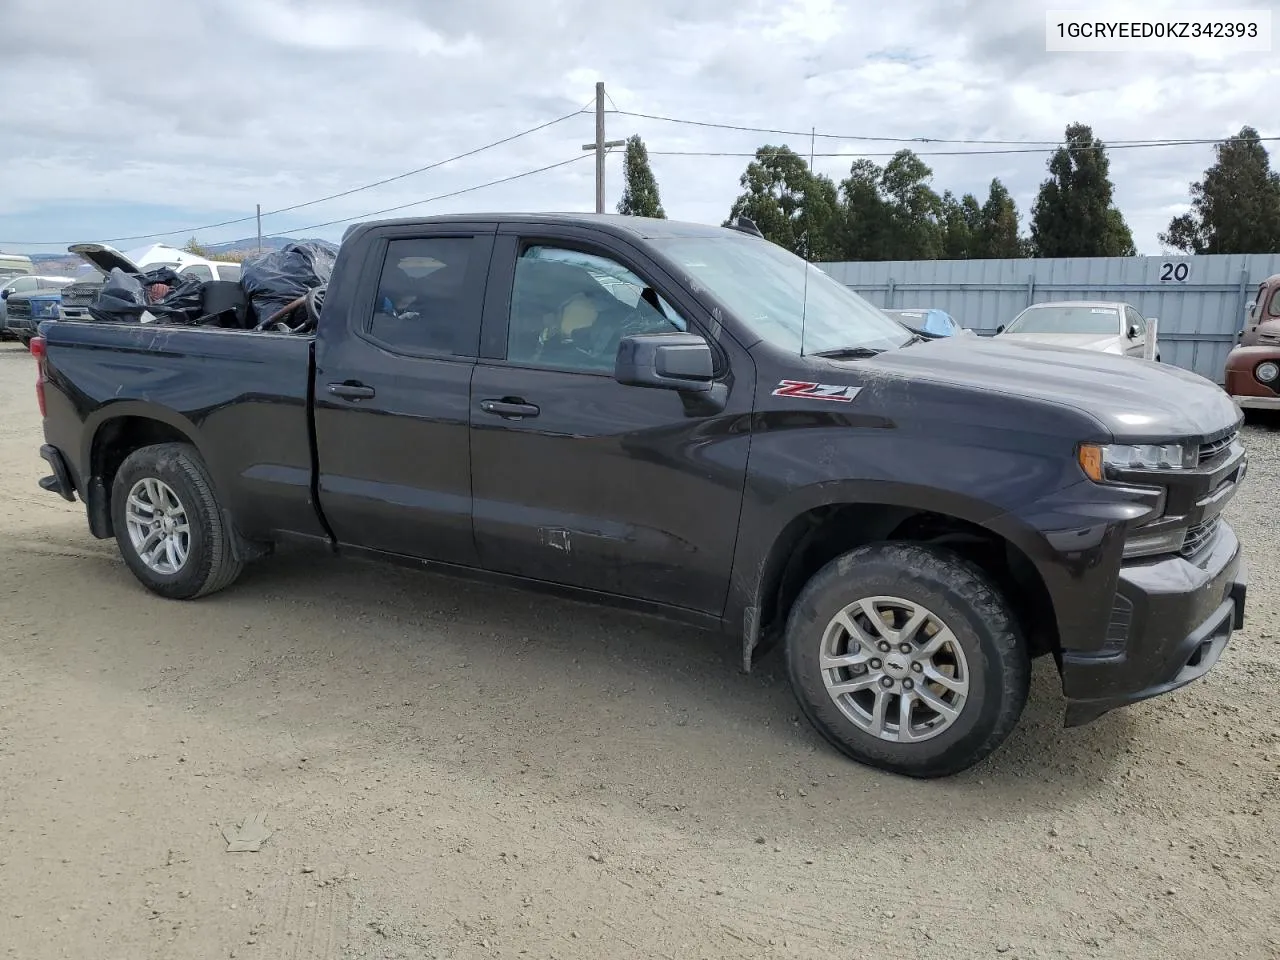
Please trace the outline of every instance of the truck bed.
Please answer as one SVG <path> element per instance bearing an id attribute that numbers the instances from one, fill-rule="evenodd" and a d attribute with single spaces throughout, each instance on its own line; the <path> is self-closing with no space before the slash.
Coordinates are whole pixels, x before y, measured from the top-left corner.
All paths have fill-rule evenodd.
<path id="1" fill-rule="evenodd" d="M 182 438 L 191 438 L 200 449 L 242 530 L 248 537 L 268 539 L 278 531 L 325 536 L 313 500 L 314 462 L 309 397 L 313 376 L 314 339 L 295 335 L 201 327 L 61 321 L 44 326 L 49 383 L 46 392 L 48 440 L 68 455 L 73 479 L 87 501 L 84 479 L 105 437 L 98 425 L 123 415 L 152 418 L 169 425 Z M 130 421 L 124 420 L 105 430 L 128 430 Z"/>

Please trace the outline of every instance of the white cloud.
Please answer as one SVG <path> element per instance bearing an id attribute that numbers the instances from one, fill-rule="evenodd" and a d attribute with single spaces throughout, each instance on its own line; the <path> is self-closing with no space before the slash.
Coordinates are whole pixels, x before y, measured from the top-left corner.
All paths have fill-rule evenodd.
<path id="1" fill-rule="evenodd" d="M 148 0 L 82 5 L 68 18 L 39 0 L 5 0 L 0 85 L 8 93 L 0 120 L 0 241 L 92 239 L 196 225 L 304 202 L 434 162 L 580 108 L 599 78 L 622 110 L 754 126 L 866 136 L 1057 140 L 1068 122 L 1088 122 L 1103 140 L 1228 136 L 1247 123 L 1276 136 L 1266 99 L 1279 73 L 1268 54 L 1221 60 L 1186 54 L 1046 54 L 1043 3 L 1020 0 L 925 0 L 895 5 L 863 0 L 651 0 L 647 3 L 373 0 L 362 5 L 275 0 L 207 0 L 197 5 Z M 477 209 L 589 209 L 593 201 L 592 166 L 580 147 L 594 136 L 592 116 L 582 115 L 502 147 L 393 183 L 265 220 L 266 232 L 287 231 L 434 196 L 578 156 L 583 162 L 408 211 L 425 213 Z M 766 141 L 809 152 L 809 138 L 718 130 L 610 115 L 609 137 L 640 133 L 649 145 L 668 215 L 707 222 L 722 221 L 736 195 L 745 157 L 670 157 L 666 151 L 750 152 Z M 1187 186 L 1213 160 L 1211 147 L 1193 146 L 1112 151 L 1116 197 L 1143 251 L 1158 252 L 1156 235 L 1187 202 Z M 983 193 L 994 175 L 1009 185 L 1025 218 L 1045 168 L 1046 154 L 941 156 L 957 146 L 913 144 L 934 169 L 936 188 Z M 842 179 L 854 153 L 889 153 L 903 144 L 819 139 L 817 151 L 850 153 L 817 160 L 819 170 Z M 247 222 L 200 234 L 213 243 L 252 233 Z M 621 187 L 621 159 L 609 159 L 608 202 L 616 203 Z M 320 234 L 340 237 L 341 224 Z"/>

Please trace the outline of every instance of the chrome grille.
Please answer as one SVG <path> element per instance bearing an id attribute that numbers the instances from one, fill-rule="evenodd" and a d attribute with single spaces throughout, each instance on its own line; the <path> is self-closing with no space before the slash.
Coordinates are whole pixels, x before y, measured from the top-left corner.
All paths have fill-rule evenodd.
<path id="1" fill-rule="evenodd" d="M 27 298 L 12 298 L 7 301 L 7 305 L 6 312 L 9 319 L 30 319 L 33 315 L 31 303 Z"/>
<path id="2" fill-rule="evenodd" d="M 1227 451 L 1236 439 L 1237 435 L 1235 430 L 1227 435 L 1218 439 L 1199 445 L 1198 465 L 1204 465 L 1212 461 Z"/>
<path id="3" fill-rule="evenodd" d="M 88 283 L 78 283 L 69 285 L 62 290 L 62 306 L 87 306 L 95 301 L 103 285 L 99 282 L 92 282 Z"/>
<path id="4" fill-rule="evenodd" d="M 1187 531 L 1180 552 L 1183 557 L 1189 558 L 1194 556 L 1207 546 L 1214 536 L 1221 519 L 1220 515 L 1190 527 Z"/>

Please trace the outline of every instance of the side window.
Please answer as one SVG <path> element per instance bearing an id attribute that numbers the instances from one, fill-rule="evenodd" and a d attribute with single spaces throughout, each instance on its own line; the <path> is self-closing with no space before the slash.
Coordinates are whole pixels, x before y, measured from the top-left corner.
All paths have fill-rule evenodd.
<path id="1" fill-rule="evenodd" d="M 184 277 L 194 277 L 204 281 L 214 280 L 212 271 L 207 265 L 199 264 L 193 264 L 183 269 L 180 275 Z"/>
<path id="2" fill-rule="evenodd" d="M 1280 317 L 1280 286 L 1277 286 L 1271 294 L 1267 312 L 1270 317 Z"/>
<path id="3" fill-rule="evenodd" d="M 688 324 L 665 299 L 636 274 L 610 258 L 552 246 L 532 246 L 524 250 L 516 264 L 508 332 L 507 357 L 508 361 L 593 373 L 612 373 L 620 340 L 626 336 L 645 333 L 687 331 Z"/>
<path id="4" fill-rule="evenodd" d="M 465 330 L 466 282 L 473 244 L 470 236 L 391 240 L 380 273 L 369 334 L 390 347 L 455 355 L 457 336 Z"/>
<path id="5" fill-rule="evenodd" d="M 1136 326 L 1140 338 L 1145 332 L 1145 322 L 1139 313 L 1133 307 L 1125 307 L 1125 332 L 1127 333 L 1129 326 Z"/>
<path id="6" fill-rule="evenodd" d="M 238 281 L 241 276 L 241 268 L 240 264 L 226 263 L 224 264 L 219 264 L 217 268 L 218 279 L 222 281 Z"/>
<path id="7" fill-rule="evenodd" d="M 28 293 L 35 292 L 39 287 L 39 281 L 33 277 L 24 277 L 15 281 L 13 285 L 13 289 L 15 293 Z"/>

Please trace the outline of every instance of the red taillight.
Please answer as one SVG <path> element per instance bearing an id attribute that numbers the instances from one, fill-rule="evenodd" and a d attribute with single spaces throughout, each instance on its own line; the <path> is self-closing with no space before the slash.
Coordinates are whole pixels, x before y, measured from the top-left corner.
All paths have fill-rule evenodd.
<path id="1" fill-rule="evenodd" d="M 40 414 L 43 419 L 46 414 L 45 389 L 46 377 L 46 340 L 41 336 L 34 336 L 30 342 L 30 353 L 35 359 L 37 364 L 36 395 Z"/>

